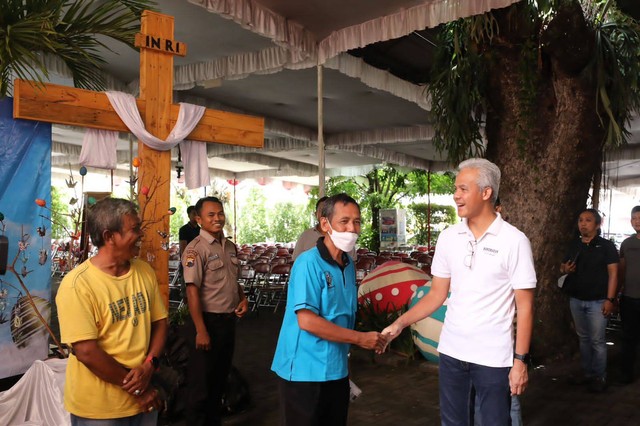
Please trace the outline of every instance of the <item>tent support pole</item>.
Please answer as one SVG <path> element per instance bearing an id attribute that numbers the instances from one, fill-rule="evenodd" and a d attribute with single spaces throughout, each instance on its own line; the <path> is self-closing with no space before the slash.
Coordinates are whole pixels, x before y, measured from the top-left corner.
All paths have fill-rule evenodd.
<path id="1" fill-rule="evenodd" d="M 319 161 L 318 165 L 319 181 L 318 183 L 319 187 L 319 197 L 325 196 L 325 151 L 323 129 L 323 69 L 322 65 L 317 65 L 317 109 L 318 147 Z"/>

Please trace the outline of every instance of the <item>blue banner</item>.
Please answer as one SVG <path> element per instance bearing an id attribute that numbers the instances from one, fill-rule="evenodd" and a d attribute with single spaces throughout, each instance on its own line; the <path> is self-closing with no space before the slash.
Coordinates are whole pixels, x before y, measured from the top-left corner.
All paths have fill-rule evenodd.
<path id="1" fill-rule="evenodd" d="M 51 240 L 50 204 L 51 180 L 51 124 L 13 119 L 13 98 L 0 99 L 0 235 L 5 236 L 8 243 L 7 271 L 0 278 L 0 361 L 0 378 L 23 374 L 36 359 L 45 359 L 48 354 L 49 335 L 44 324 L 49 322 L 51 309 L 51 262 L 50 258 Z"/>

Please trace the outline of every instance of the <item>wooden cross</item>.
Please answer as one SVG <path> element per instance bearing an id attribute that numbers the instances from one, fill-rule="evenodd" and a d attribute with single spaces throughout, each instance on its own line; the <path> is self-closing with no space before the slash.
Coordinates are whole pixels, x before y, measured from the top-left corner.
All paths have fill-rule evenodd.
<path id="1" fill-rule="evenodd" d="M 140 97 L 136 101 L 147 130 L 160 139 L 165 140 L 176 122 L 180 105 L 172 104 L 173 86 L 173 54 L 186 55 L 186 44 L 173 41 L 174 31 L 174 17 L 144 10 L 141 21 L 141 34 L 136 35 L 136 46 L 140 48 Z M 14 87 L 14 118 L 125 132 L 130 132 L 111 106 L 105 93 L 48 84 L 38 87 L 32 82 L 16 80 Z M 138 199 L 143 223 L 146 227 L 140 257 L 150 263 L 155 270 L 164 300 L 168 305 L 168 252 L 161 247 L 165 241 L 161 234 L 168 234 L 169 224 L 171 161 L 171 151 L 157 151 L 139 142 L 138 155 L 141 160 L 139 171 L 138 188 L 146 187 L 150 189 L 149 198 L 139 192 Z M 251 147 L 264 147 L 264 119 L 207 109 L 203 117 L 187 139 Z"/>

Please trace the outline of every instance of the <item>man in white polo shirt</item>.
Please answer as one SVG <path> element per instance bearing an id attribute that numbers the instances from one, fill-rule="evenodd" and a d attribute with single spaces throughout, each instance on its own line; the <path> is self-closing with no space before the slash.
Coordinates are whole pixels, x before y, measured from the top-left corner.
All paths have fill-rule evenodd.
<path id="1" fill-rule="evenodd" d="M 438 240 L 432 267 L 433 282 L 430 292 L 417 304 L 382 332 L 390 340 L 398 336 L 405 327 L 430 315 L 445 302 L 450 291 L 445 320 L 439 342 L 440 362 L 439 380 L 441 421 L 443 426 L 470 424 L 474 402 L 471 398 L 471 388 L 475 389 L 482 425 L 510 425 L 510 397 L 524 393 L 528 380 L 527 367 L 533 322 L 533 303 L 536 278 L 529 240 L 523 233 L 502 219 L 494 209 L 500 182 L 500 169 L 486 159 L 469 159 L 460 164 L 455 186 L 454 199 L 462 222 L 443 231 Z M 517 308 L 517 332 L 514 352 L 513 319 Z"/>

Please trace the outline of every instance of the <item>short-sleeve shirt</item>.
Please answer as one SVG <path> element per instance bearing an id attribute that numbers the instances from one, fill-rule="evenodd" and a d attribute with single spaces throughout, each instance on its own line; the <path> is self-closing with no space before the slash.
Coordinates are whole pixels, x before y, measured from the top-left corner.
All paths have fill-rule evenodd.
<path id="1" fill-rule="evenodd" d="M 332 259 L 321 237 L 316 247 L 302 253 L 293 265 L 289 282 L 286 309 L 271 369 L 279 376 L 288 381 L 296 381 L 321 382 L 342 379 L 348 376 L 348 358 L 349 344 L 329 341 L 301 329 L 298 324 L 297 312 L 302 309 L 307 309 L 325 319 L 343 328 L 353 329 L 355 325 L 355 317 L 357 306 L 357 291 L 354 264 L 347 255 L 343 254 L 344 269 Z"/>
<path id="2" fill-rule="evenodd" d="M 150 341 L 151 323 L 167 317 L 167 313 L 159 291 L 154 270 L 147 263 L 140 260 L 132 260 L 129 272 L 117 278 L 99 270 L 88 259 L 64 277 L 57 293 L 56 299 L 62 342 L 70 344 L 86 340 L 96 340 L 100 348 L 126 368 L 132 368 L 144 362 Z M 104 381 L 95 375 L 72 354 L 67 364 L 64 398 L 65 409 L 78 416 L 95 419 L 112 419 L 136 415 L 142 411 L 135 398 L 116 385 Z"/>
<path id="3" fill-rule="evenodd" d="M 195 227 L 188 223 L 184 225 L 179 229 L 179 241 L 186 241 L 187 245 L 189 243 L 199 235 L 200 231 L 200 228 L 197 224 Z"/>
<path id="4" fill-rule="evenodd" d="M 623 241 L 620 250 L 620 257 L 625 258 L 625 272 L 623 294 L 625 296 L 633 298 L 640 298 L 640 240 L 635 234 Z"/>
<path id="5" fill-rule="evenodd" d="M 450 279 L 450 296 L 447 303 L 447 311 L 438 347 L 439 352 L 460 360 L 490 367 L 510 367 L 513 363 L 513 322 L 515 311 L 515 290 L 536 288 L 536 277 L 529 240 L 522 232 L 502 219 L 499 214 L 484 234 L 476 240 L 465 220 L 444 230 L 438 239 L 431 270 L 433 276 Z"/>
<path id="6" fill-rule="evenodd" d="M 292 259 L 295 261 L 300 254 L 316 246 L 317 240 L 323 235 L 314 227 L 306 230 L 300 235 L 295 245 L 294 250 L 292 254 Z"/>
<path id="7" fill-rule="evenodd" d="M 240 291 L 238 283 L 239 265 L 236 246 L 233 242 L 223 237 L 220 241 L 205 230 L 201 230 L 199 235 L 186 247 L 182 257 L 183 274 L 185 283 L 194 285 L 198 288 L 203 311 L 213 313 L 231 313 L 236 309 L 240 301 Z"/>
<path id="8" fill-rule="evenodd" d="M 602 300 L 608 297 L 608 265 L 619 263 L 619 258 L 617 250 L 614 243 L 597 235 L 587 244 L 583 243 L 581 238 L 577 238 L 571 242 L 567 255 L 565 256 L 565 260 L 576 258 L 576 271 L 568 275 L 563 286 L 571 297 L 585 301 Z"/>

